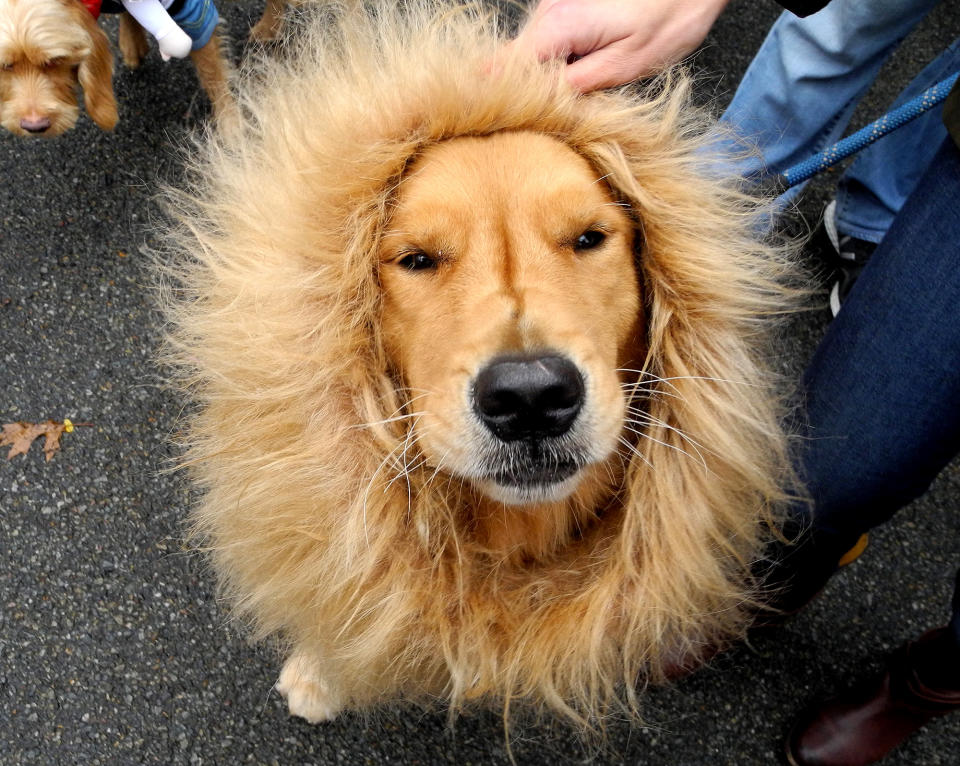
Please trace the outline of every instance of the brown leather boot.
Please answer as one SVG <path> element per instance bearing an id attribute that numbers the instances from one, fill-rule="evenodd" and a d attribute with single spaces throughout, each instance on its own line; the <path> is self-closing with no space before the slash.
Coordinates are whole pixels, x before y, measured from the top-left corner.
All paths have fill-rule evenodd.
<path id="1" fill-rule="evenodd" d="M 884 675 L 809 710 L 798 719 L 785 743 L 786 757 L 791 766 L 864 766 L 875 763 L 930 720 L 960 708 L 960 690 L 932 689 L 921 682 L 916 673 L 914 659 L 945 630 L 941 628 L 926 633 L 915 642 L 906 644 L 893 654 Z"/>

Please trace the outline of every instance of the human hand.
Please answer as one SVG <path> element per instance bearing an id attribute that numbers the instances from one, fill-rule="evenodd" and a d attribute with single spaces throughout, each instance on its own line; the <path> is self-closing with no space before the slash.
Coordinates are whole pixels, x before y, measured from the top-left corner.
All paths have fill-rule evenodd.
<path id="1" fill-rule="evenodd" d="M 698 47 L 729 0 L 542 0 L 512 45 L 525 49 L 542 61 L 560 57 L 570 59 L 566 72 L 569 83 L 582 92 L 623 84 L 655 73 L 677 62 Z"/>

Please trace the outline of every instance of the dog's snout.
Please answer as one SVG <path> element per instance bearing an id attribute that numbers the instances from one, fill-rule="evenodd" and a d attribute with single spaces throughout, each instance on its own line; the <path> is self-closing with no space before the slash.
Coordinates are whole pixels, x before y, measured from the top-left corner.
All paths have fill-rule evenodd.
<path id="1" fill-rule="evenodd" d="M 474 405 L 482 421 L 497 437 L 505 441 L 561 435 L 569 430 L 584 402 L 584 383 L 580 370 L 568 359 L 555 355 L 497 357 L 479 372 L 474 385 Z"/>
<path id="2" fill-rule="evenodd" d="M 48 117 L 30 116 L 28 117 L 23 117 L 20 122 L 20 127 L 25 131 L 35 134 L 40 134 L 46 132 L 51 126 L 51 121 Z"/>

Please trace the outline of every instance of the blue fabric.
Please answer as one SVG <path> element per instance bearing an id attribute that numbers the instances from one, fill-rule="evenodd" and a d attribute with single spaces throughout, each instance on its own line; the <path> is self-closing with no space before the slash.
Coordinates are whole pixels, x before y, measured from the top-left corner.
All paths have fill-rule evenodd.
<path id="1" fill-rule="evenodd" d="M 185 0 L 182 8 L 174 13 L 172 17 L 177 23 L 193 40 L 192 50 L 198 50 L 209 42 L 214 32 L 219 19 L 218 11 L 211 0 Z"/>
<path id="2" fill-rule="evenodd" d="M 840 553 L 852 546 L 861 533 L 884 521 L 926 490 L 943 467 L 960 451 L 960 214 L 960 151 L 950 138 L 945 140 L 869 261 L 816 351 L 805 374 L 807 437 L 798 463 L 813 500 L 811 545 L 804 560 L 788 562 L 798 581 L 828 577 Z M 955 625 L 960 625 L 960 594 L 954 599 Z M 805 505 L 794 510 L 801 517 L 810 513 Z"/>
<path id="3" fill-rule="evenodd" d="M 896 510 L 924 492 L 941 468 L 960 450 L 960 214 L 960 150 L 947 139 L 866 266 L 820 344 L 804 376 L 809 436 L 802 463 L 815 501 L 817 528 L 851 538 L 890 517 Z"/>
<path id="4" fill-rule="evenodd" d="M 871 84 L 885 60 L 900 42 L 936 4 L 938 0 L 867 2 L 860 0 L 836 0 L 814 15 L 802 19 L 785 12 L 774 24 L 739 87 L 722 119 L 759 148 L 762 158 L 747 158 L 737 168 L 745 177 L 780 172 L 824 150 L 842 137 L 856 106 Z M 942 107 L 937 107 L 861 152 L 838 186 L 837 224 L 839 232 L 878 243 L 946 134 L 941 121 Z M 960 68 L 960 54 L 956 43 L 919 74 L 893 106 L 901 104 Z M 781 198 L 784 205 L 794 200 L 803 187 L 797 185 Z"/>

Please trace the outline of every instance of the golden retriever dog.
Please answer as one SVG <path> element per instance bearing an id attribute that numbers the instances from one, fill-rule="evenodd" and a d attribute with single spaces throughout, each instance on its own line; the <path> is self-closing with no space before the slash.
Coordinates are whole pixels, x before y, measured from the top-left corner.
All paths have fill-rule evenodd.
<path id="1" fill-rule="evenodd" d="M 287 652 L 278 685 L 293 713 L 314 722 L 395 700 L 444 703 L 453 712 L 472 704 L 555 712 L 587 730 L 611 712 L 637 711 L 642 684 L 659 682 L 743 634 L 755 593 L 750 573 L 791 477 L 766 338 L 772 317 L 785 308 L 790 258 L 757 238 L 757 204 L 713 171 L 704 118 L 688 104 L 688 81 L 676 74 L 649 88 L 579 96 L 568 88 L 556 64 L 532 62 L 504 44 L 502 25 L 479 10 L 424 1 L 343 11 L 322 8 L 284 60 L 263 61 L 241 88 L 245 119 L 239 131 L 211 139 L 191 161 L 192 181 L 168 197 L 174 223 L 160 264 L 172 362 L 197 406 L 187 430 L 185 459 L 203 493 L 192 521 L 233 609 L 260 637 L 279 636 Z"/>
<path id="2" fill-rule="evenodd" d="M 119 119 L 112 83 L 113 58 L 107 36 L 80 0 L 0 0 L 0 125 L 15 135 L 50 137 L 59 136 L 74 126 L 79 114 L 76 93 L 78 85 L 82 88 L 85 108 L 92 120 L 103 130 L 112 130 Z M 233 116 L 235 107 L 229 88 L 230 65 L 223 53 L 220 36 L 215 33 L 206 45 L 190 54 L 200 82 L 210 99 L 217 117 Z M 120 18 L 119 45 L 125 64 L 133 68 L 138 67 L 149 47 L 144 31 L 130 15 L 123 13 Z"/>

